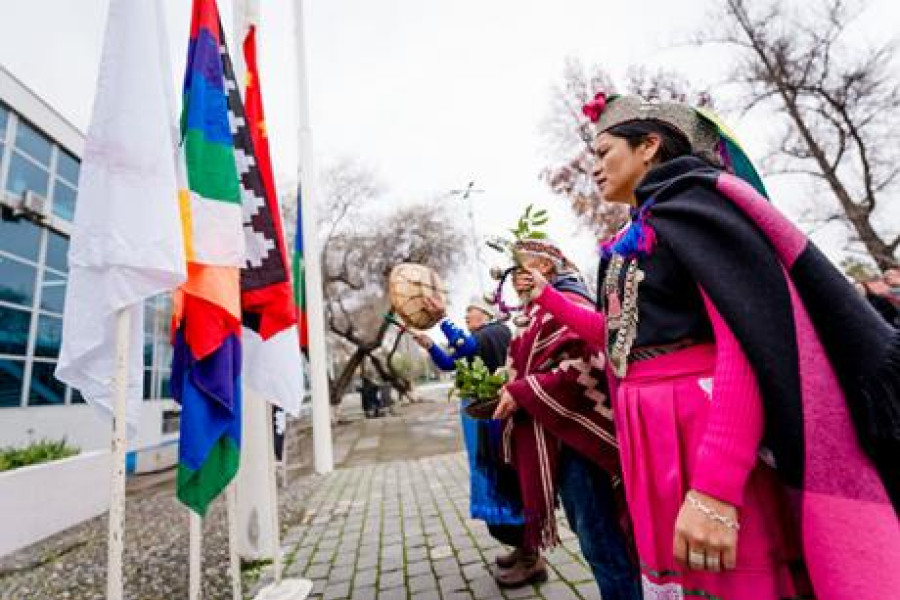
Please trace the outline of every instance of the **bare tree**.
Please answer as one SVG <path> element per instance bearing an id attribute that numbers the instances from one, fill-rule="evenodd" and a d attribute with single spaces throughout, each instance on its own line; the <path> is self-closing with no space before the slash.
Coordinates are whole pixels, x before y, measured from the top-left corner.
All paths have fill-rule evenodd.
<path id="1" fill-rule="evenodd" d="M 724 0 L 715 29 L 699 33 L 697 41 L 723 43 L 740 49 L 740 58 L 733 70 L 733 79 L 742 86 L 745 112 L 760 106 L 780 109 L 784 125 L 780 140 L 767 162 L 770 172 L 802 174 L 815 179 L 836 201 L 826 214 L 817 215 L 820 222 L 840 222 L 848 227 L 851 244 L 862 249 L 882 270 L 896 265 L 900 233 L 876 227 L 879 210 L 897 194 L 900 181 L 900 149 L 896 142 L 896 125 L 900 116 L 900 80 L 896 75 L 896 54 L 894 44 L 854 49 L 847 41 L 848 30 L 855 16 L 854 5 L 842 0 L 824 0 L 820 3 L 769 1 Z"/>
<path id="2" fill-rule="evenodd" d="M 659 69 L 651 70 L 641 66 L 632 66 L 627 71 L 625 88 L 629 94 L 637 95 L 648 100 L 688 103 L 697 106 L 714 108 L 713 98 L 708 90 L 691 83 L 684 75 L 676 71 L 667 69 Z"/>
<path id="3" fill-rule="evenodd" d="M 590 141 L 589 125 L 581 111 L 582 106 L 591 100 L 598 91 L 603 90 L 610 94 L 615 90 L 612 80 L 606 71 L 599 65 L 587 66 L 579 60 L 571 57 L 565 60 L 560 81 L 552 85 L 548 110 L 541 124 L 541 131 L 546 147 L 554 158 L 568 161 L 585 150 Z"/>
<path id="4" fill-rule="evenodd" d="M 412 262 L 432 267 L 448 280 L 465 258 L 465 233 L 454 224 L 459 221 L 446 204 L 426 203 L 403 206 L 390 210 L 379 210 L 382 188 L 371 172 L 353 162 L 345 162 L 329 170 L 323 180 L 325 206 L 319 223 L 323 238 L 322 268 L 326 306 L 326 323 L 333 341 L 345 347 L 349 355 L 331 382 L 331 403 L 338 404 L 355 373 L 367 358 L 383 380 L 390 383 L 402 396 L 410 394 L 411 384 L 393 359 L 399 346 L 399 334 L 383 317 L 390 309 L 387 297 L 387 278 L 393 266 L 402 262 Z"/>

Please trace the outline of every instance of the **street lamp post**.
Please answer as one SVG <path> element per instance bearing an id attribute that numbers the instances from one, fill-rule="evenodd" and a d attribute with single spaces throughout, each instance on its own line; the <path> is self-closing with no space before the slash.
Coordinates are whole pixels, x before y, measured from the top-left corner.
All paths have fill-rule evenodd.
<path id="1" fill-rule="evenodd" d="M 473 246 L 475 258 L 479 268 L 477 269 L 479 285 L 481 294 L 485 292 L 484 276 L 483 272 L 485 265 L 481 252 L 481 244 L 479 243 L 474 214 L 474 208 L 471 196 L 476 193 L 483 193 L 484 190 L 475 188 L 475 181 L 470 181 L 465 188 L 456 190 L 451 190 L 450 195 L 460 196 L 462 200 L 467 202 L 467 209 L 470 222 L 470 238 Z"/>

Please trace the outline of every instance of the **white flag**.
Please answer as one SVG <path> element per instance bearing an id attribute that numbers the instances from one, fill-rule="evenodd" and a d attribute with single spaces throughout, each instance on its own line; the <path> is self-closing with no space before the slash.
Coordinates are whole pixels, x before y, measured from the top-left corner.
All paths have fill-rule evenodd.
<path id="1" fill-rule="evenodd" d="M 186 279 L 186 262 L 178 201 L 179 183 L 178 132 L 164 18 L 159 0 L 111 0 L 92 116 L 81 166 L 78 195 L 69 254 L 70 271 L 64 311 L 62 347 L 56 377 L 79 390 L 88 401 L 111 412 L 116 344 L 116 312 L 126 307 L 131 313 L 127 420 L 132 429 L 137 425 L 143 392 L 144 299 L 174 289 Z"/>
<path id="2" fill-rule="evenodd" d="M 243 372 L 242 377 L 246 388 L 293 416 L 299 416 L 305 388 L 303 372 L 303 359 L 300 351 L 299 336 L 296 326 L 286 328 L 264 341 L 255 331 L 245 327 L 242 331 Z"/>

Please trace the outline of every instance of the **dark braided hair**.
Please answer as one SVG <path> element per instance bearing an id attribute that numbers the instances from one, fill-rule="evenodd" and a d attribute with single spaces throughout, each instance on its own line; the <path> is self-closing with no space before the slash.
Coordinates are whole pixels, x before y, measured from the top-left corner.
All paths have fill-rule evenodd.
<path id="1" fill-rule="evenodd" d="M 654 158 L 660 163 L 664 163 L 679 157 L 693 154 L 693 150 L 686 136 L 673 127 L 661 121 L 645 119 L 625 122 L 607 129 L 606 133 L 615 137 L 625 139 L 631 148 L 635 149 L 648 138 L 650 134 L 656 134 L 660 139 L 660 145 Z"/>

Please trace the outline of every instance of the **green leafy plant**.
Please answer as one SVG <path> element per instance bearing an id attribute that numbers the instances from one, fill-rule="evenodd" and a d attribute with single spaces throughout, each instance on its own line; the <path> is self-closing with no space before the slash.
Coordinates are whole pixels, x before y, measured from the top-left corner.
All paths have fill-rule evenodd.
<path id="1" fill-rule="evenodd" d="M 549 218 L 545 209 L 540 209 L 534 212 L 534 205 L 529 203 L 524 213 L 519 219 L 515 228 L 507 230 L 514 235 L 516 240 L 533 239 L 545 239 L 547 236 L 545 232 L 539 228 L 547 224 Z"/>
<path id="2" fill-rule="evenodd" d="M 451 393 L 461 398 L 471 399 L 473 403 L 489 402 L 497 399 L 500 390 L 507 382 L 507 375 L 499 369 L 495 373 L 491 373 L 480 357 L 476 357 L 470 362 L 464 358 L 456 361 L 456 371 L 454 388 Z"/>
<path id="3" fill-rule="evenodd" d="M 4 471 L 60 459 L 78 454 L 80 450 L 76 447 L 70 446 L 64 439 L 59 441 L 47 440 L 40 440 L 22 448 L 7 447 L 0 450 L 0 471 Z"/>

